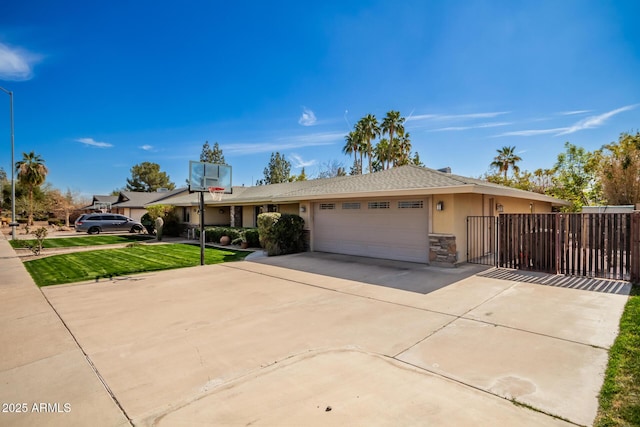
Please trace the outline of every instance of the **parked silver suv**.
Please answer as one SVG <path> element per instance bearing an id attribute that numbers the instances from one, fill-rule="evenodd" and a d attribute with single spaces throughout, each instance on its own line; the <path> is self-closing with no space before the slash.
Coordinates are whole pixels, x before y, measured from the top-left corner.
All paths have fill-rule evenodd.
<path id="1" fill-rule="evenodd" d="M 96 213 L 98 214 L 91 214 L 79 220 L 75 224 L 75 228 L 77 232 L 86 232 L 89 234 L 97 234 L 103 232 L 109 232 L 126 231 L 134 233 L 142 233 L 145 229 L 141 223 L 125 216 L 116 214 Z"/>

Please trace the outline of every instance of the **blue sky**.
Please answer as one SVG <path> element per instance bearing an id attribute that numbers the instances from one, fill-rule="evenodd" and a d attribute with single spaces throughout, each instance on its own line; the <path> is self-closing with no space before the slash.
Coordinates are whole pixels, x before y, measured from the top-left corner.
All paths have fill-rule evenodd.
<path id="1" fill-rule="evenodd" d="M 188 177 L 188 161 L 198 159 L 204 141 L 218 142 L 233 170 L 233 185 L 251 185 L 260 178 L 272 152 L 280 151 L 292 162 L 294 174 L 304 165 L 308 175 L 315 175 L 327 162 L 336 161 L 349 168 L 352 160 L 341 153 L 345 136 L 357 120 L 369 112 L 381 119 L 391 108 L 405 115 L 413 146 L 428 168 L 451 167 L 456 174 L 478 177 L 487 171 L 498 147 L 515 145 L 525 170 L 552 166 L 566 141 L 593 150 L 618 139 L 620 132 L 637 132 L 640 122 L 640 2 L 572 0 L 504 1 L 442 0 L 397 1 L 245 2 L 197 1 L 176 2 L 139 0 L 106 2 L 77 1 L 10 1 L 0 15 L 0 86 L 14 92 L 16 161 L 28 150 L 42 155 L 50 171 L 48 180 L 54 187 L 86 194 L 104 194 L 125 185 L 131 166 L 144 161 L 157 162 L 178 186 Z M 0 166 L 10 171 L 9 97 L 0 92 Z"/>

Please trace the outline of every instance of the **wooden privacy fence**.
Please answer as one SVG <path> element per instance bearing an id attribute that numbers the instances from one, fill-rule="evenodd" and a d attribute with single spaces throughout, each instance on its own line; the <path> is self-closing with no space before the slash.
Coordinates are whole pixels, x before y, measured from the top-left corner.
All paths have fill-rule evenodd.
<path id="1" fill-rule="evenodd" d="M 604 213 L 598 214 L 572 213 L 524 214 L 501 214 L 498 219 L 497 234 L 498 247 L 497 254 L 497 265 L 501 267 L 538 271 L 559 274 L 637 281 L 640 277 L 640 211 L 631 213 Z"/>

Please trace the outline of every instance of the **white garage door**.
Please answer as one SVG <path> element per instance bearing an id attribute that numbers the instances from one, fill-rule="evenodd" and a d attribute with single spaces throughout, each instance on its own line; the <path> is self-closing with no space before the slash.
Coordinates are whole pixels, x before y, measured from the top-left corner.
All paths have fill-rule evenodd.
<path id="1" fill-rule="evenodd" d="M 422 199 L 411 199 L 393 200 L 376 199 L 359 201 L 330 201 L 314 203 L 314 250 L 320 251 L 417 262 L 428 263 L 428 217 L 427 201 Z"/>

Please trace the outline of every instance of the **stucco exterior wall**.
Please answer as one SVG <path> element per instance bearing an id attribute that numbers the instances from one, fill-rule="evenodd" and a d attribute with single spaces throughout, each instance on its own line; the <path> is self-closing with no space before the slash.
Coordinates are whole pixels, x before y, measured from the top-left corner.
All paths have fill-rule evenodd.
<path id="1" fill-rule="evenodd" d="M 278 205 L 278 212 L 283 213 L 299 215 L 300 214 L 299 209 L 299 203 L 293 203 L 291 204 L 282 204 Z"/>
<path id="2" fill-rule="evenodd" d="M 441 234 L 453 234 L 454 226 L 454 218 L 452 214 L 454 211 L 454 200 L 453 195 L 449 194 L 444 195 L 437 195 L 432 197 L 431 210 L 432 228 L 431 232 Z M 442 202 L 445 208 L 441 211 L 437 211 L 437 207 L 438 202 Z"/>
<path id="3" fill-rule="evenodd" d="M 301 201 L 298 205 L 298 209 L 297 214 L 303 218 L 304 222 L 304 230 L 311 230 L 312 212 L 312 204 L 307 201 Z"/>
<path id="4" fill-rule="evenodd" d="M 433 196 L 432 211 L 433 225 L 432 234 L 455 235 L 455 242 L 457 249 L 457 262 L 466 262 L 467 234 L 467 216 L 480 216 L 499 215 L 496 205 L 502 205 L 502 213 L 540 213 L 551 212 L 552 208 L 550 203 L 534 201 L 509 197 L 494 196 L 477 194 L 451 194 Z M 438 211 L 436 207 L 440 200 L 444 205 L 444 210 Z"/>

